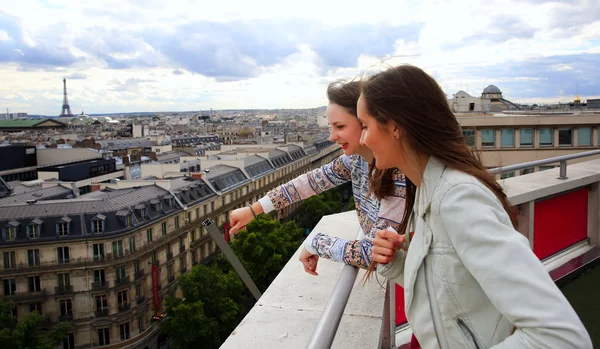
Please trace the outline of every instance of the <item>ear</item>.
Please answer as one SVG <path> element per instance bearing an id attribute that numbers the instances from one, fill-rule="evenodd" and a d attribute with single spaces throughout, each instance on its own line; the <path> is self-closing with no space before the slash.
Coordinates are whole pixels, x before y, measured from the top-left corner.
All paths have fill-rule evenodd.
<path id="1" fill-rule="evenodd" d="M 388 120 L 387 128 L 390 133 L 392 134 L 395 139 L 400 139 L 402 135 L 401 136 L 401 131 L 399 127 L 396 124 L 396 123 L 391 120 Z"/>

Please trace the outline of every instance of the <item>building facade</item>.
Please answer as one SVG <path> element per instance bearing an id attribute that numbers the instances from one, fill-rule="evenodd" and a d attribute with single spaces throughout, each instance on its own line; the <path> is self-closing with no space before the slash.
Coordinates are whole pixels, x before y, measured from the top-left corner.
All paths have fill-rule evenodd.
<path id="1" fill-rule="evenodd" d="M 231 210 L 248 205 L 262 197 L 270 189 L 312 169 L 331 161 L 341 153 L 338 145 L 323 141 L 307 146 L 301 155 L 294 147 L 293 156 L 288 153 L 289 161 L 277 158 L 277 163 L 265 158 L 253 158 L 240 167 L 218 165 L 210 168 L 202 177 L 185 176 L 165 181 L 136 181 L 126 188 L 126 181 L 95 185 L 95 191 L 78 197 L 68 187 L 58 186 L 10 196 L 0 199 L 1 254 L 0 275 L 3 289 L 0 297 L 15 304 L 14 313 L 19 319 L 32 311 L 40 311 L 48 328 L 61 321 L 71 321 L 74 327 L 64 342 L 64 348 L 86 348 L 100 346 L 108 348 L 155 348 L 158 326 L 150 320 L 163 309 L 162 301 L 167 294 L 177 294 L 177 276 L 189 271 L 193 265 L 208 262 L 220 252 L 200 223 L 210 217 L 220 226 L 224 225 Z"/>

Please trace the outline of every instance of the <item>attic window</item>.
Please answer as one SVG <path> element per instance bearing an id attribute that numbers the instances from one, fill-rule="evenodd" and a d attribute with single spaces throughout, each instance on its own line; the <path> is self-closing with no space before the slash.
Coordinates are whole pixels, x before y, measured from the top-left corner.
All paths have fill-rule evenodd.
<path id="1" fill-rule="evenodd" d="M 70 226 L 71 218 L 64 216 L 57 222 L 56 227 L 56 232 L 57 236 L 65 236 L 69 235 L 70 231 Z"/>
<path id="2" fill-rule="evenodd" d="M 146 205 L 140 204 L 135 206 L 135 209 L 138 210 L 139 213 L 142 219 L 148 218 L 149 216 L 148 211 L 148 207 L 147 209 Z"/>
<path id="3" fill-rule="evenodd" d="M 91 223 L 91 229 L 92 233 L 102 233 L 104 232 L 106 216 L 102 214 L 98 214 L 92 218 Z"/>
<path id="4" fill-rule="evenodd" d="M 44 222 L 39 219 L 40 218 L 35 218 L 32 222 L 31 224 L 27 225 L 27 237 L 30 239 L 38 239 L 40 236 L 41 224 Z"/>
<path id="5" fill-rule="evenodd" d="M 13 241 L 16 239 L 16 235 L 18 230 L 19 222 L 14 221 L 10 221 L 8 226 L 7 226 L 2 230 L 3 238 L 5 241 Z M 16 225 L 14 224 L 12 223 L 16 223 Z"/>

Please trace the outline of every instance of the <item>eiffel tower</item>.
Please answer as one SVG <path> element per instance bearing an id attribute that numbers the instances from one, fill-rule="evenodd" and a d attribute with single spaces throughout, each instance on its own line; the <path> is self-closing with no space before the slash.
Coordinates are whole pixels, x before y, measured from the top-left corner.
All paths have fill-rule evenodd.
<path id="1" fill-rule="evenodd" d="M 60 113 L 60 117 L 72 117 L 73 115 L 71 112 L 70 106 L 68 100 L 67 94 L 66 79 L 63 79 L 64 89 L 64 96 L 61 114 Z"/>

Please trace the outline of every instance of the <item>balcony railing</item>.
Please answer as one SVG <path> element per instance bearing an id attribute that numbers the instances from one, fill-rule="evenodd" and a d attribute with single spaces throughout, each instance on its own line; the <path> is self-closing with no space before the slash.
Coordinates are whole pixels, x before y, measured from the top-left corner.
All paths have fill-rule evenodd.
<path id="1" fill-rule="evenodd" d="M 73 289 L 72 285 L 62 285 L 64 286 L 59 286 L 55 287 L 55 293 L 56 295 L 67 294 L 73 293 Z"/>
<path id="2" fill-rule="evenodd" d="M 129 302 L 125 303 L 122 303 L 118 305 L 118 311 L 120 312 L 124 312 L 130 309 L 131 307 Z"/>
<path id="3" fill-rule="evenodd" d="M 142 269 L 138 270 L 135 274 L 135 280 L 138 280 L 145 276 L 145 271 Z"/>
<path id="4" fill-rule="evenodd" d="M 47 293 L 45 289 L 34 292 L 16 293 L 12 295 L 5 296 L 1 296 L 0 299 L 3 298 L 11 301 L 15 303 L 22 303 L 38 301 L 43 301 L 47 297 Z"/>
<path id="5" fill-rule="evenodd" d="M 103 308 L 105 309 L 100 309 L 95 311 L 95 316 L 96 318 L 105 317 L 109 315 L 109 309 L 107 308 Z"/>
<path id="6" fill-rule="evenodd" d="M 61 322 L 66 321 L 72 321 L 73 319 L 73 314 L 71 313 L 67 314 L 61 314 L 59 318 L 59 319 Z"/>
<path id="7" fill-rule="evenodd" d="M 173 275 L 172 275 L 168 277 L 168 282 L 171 283 L 175 281 L 176 277 Z"/>
<path id="8" fill-rule="evenodd" d="M 143 304 L 145 301 L 145 296 L 139 296 L 141 297 L 137 297 L 136 302 L 137 305 Z"/>
<path id="9" fill-rule="evenodd" d="M 184 245 L 180 245 L 179 248 L 179 253 L 181 254 L 185 252 L 185 247 Z"/>
<path id="10" fill-rule="evenodd" d="M 115 287 L 120 287 L 126 285 L 130 283 L 130 279 L 129 276 L 124 276 L 126 277 L 116 278 L 115 281 Z"/>
<path id="11" fill-rule="evenodd" d="M 92 285 L 92 290 L 96 291 L 97 290 L 101 290 L 110 288 L 109 287 L 109 283 L 106 281 L 102 281 L 104 282 L 93 282 Z"/>
<path id="12" fill-rule="evenodd" d="M 171 261 L 169 260 L 173 259 L 173 253 L 170 251 L 168 251 L 167 254 L 167 261 Z"/>

